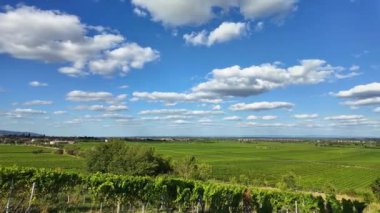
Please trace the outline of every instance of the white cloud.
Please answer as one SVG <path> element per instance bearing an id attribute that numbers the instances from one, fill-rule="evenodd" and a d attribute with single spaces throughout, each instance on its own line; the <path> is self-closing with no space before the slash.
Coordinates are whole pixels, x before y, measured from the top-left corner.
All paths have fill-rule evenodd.
<path id="1" fill-rule="evenodd" d="M 107 32 L 106 28 L 101 26 L 89 26 L 80 22 L 79 17 L 61 12 L 56 10 L 42 10 L 35 7 L 25 6 L 19 6 L 15 8 L 7 7 L 6 11 L 0 14 L 0 53 L 8 54 L 16 58 L 34 60 L 53 63 L 56 62 L 69 64 L 59 69 L 60 72 L 71 76 L 77 76 L 91 74 L 110 75 L 118 72 L 124 73 L 131 68 L 140 68 L 146 63 L 158 58 L 158 52 L 149 47 L 144 48 L 134 43 L 126 43 L 124 37 L 118 34 Z"/>
<path id="2" fill-rule="evenodd" d="M 360 120 L 364 119 L 364 116 L 362 115 L 335 115 L 337 116 L 332 116 L 326 117 L 323 119 L 328 120 L 340 121 L 351 120 Z"/>
<path id="3" fill-rule="evenodd" d="M 32 116 L 36 116 L 48 114 L 47 113 L 46 111 L 38 110 L 27 108 L 18 108 L 14 110 L 6 113 L 5 114 L 6 117 L 20 119 L 26 118 Z"/>
<path id="4" fill-rule="evenodd" d="M 14 110 L 15 113 L 26 114 L 45 114 L 48 112 L 44 111 L 31 109 L 18 108 Z"/>
<path id="5" fill-rule="evenodd" d="M 129 88 L 129 85 L 123 85 L 119 86 L 119 89 L 125 89 Z"/>
<path id="6" fill-rule="evenodd" d="M 79 124 L 85 122 L 83 120 L 79 118 L 74 118 L 76 119 L 69 120 L 64 122 L 64 124 Z"/>
<path id="7" fill-rule="evenodd" d="M 279 63 L 256 65 L 246 68 L 240 68 L 240 66 L 234 66 L 221 69 L 216 69 L 211 72 L 207 81 L 199 84 L 191 88 L 190 92 L 185 93 L 167 92 L 133 92 L 134 100 L 140 100 L 159 101 L 167 103 L 188 102 L 221 102 L 222 98 L 237 97 L 245 97 L 257 95 L 271 90 L 291 85 L 310 84 L 317 84 L 325 81 L 334 76 L 335 72 L 340 71 L 342 67 L 334 67 L 319 59 L 300 60 L 300 64 L 286 68 L 279 67 Z"/>
<path id="8" fill-rule="evenodd" d="M 223 120 L 230 121 L 239 121 L 242 119 L 240 117 L 236 116 L 231 116 L 227 117 L 224 117 Z"/>
<path id="9" fill-rule="evenodd" d="M 197 32 L 193 32 L 189 34 L 186 34 L 182 37 L 185 39 L 186 43 L 196 46 L 201 45 L 207 46 L 211 46 L 217 43 L 222 43 L 235 39 L 239 38 L 247 34 L 249 30 L 249 25 L 245 23 L 239 22 L 235 23 L 231 22 L 223 22 L 222 24 L 212 31 L 210 32 L 205 31 Z"/>
<path id="10" fill-rule="evenodd" d="M 253 115 L 249 115 L 249 117 L 248 115 L 246 119 L 249 120 L 255 120 L 260 119 L 260 117 Z"/>
<path id="11" fill-rule="evenodd" d="M 343 102 L 346 106 L 347 105 L 354 107 L 360 106 L 371 105 L 380 104 L 380 83 L 376 82 L 372 83 L 371 83 L 363 85 L 358 85 L 348 90 L 339 91 L 338 93 L 332 93 L 330 94 L 340 98 L 350 99 L 350 101 Z"/>
<path id="12" fill-rule="evenodd" d="M 54 111 L 53 114 L 58 115 L 62 115 L 67 113 L 67 111 L 59 110 L 61 111 Z"/>
<path id="13" fill-rule="evenodd" d="M 354 107 L 370 105 L 375 105 L 380 104 L 380 97 L 374 97 L 374 98 L 358 99 L 360 100 L 348 101 L 347 101 L 342 104 Z"/>
<path id="14" fill-rule="evenodd" d="M 138 16 L 141 17 L 146 17 L 148 14 L 144 11 L 138 8 L 134 8 L 133 12 Z"/>
<path id="15" fill-rule="evenodd" d="M 335 96 L 343 98 L 352 98 L 359 99 L 370 98 L 380 96 L 380 83 L 376 82 L 375 82 L 373 83 L 372 83 L 364 85 L 360 85 L 356 86 L 351 89 L 343 91 L 341 91 L 335 94 Z"/>
<path id="16" fill-rule="evenodd" d="M 221 110 L 222 109 L 221 105 L 215 105 L 211 108 L 214 110 Z"/>
<path id="17" fill-rule="evenodd" d="M 261 21 L 257 23 L 255 27 L 255 31 L 258 32 L 262 31 L 264 28 L 264 22 Z"/>
<path id="18" fill-rule="evenodd" d="M 248 104 L 244 103 L 238 103 L 231 106 L 230 105 L 230 110 L 235 111 L 260 111 L 276 109 L 290 109 L 294 107 L 294 104 L 287 102 L 257 102 Z"/>
<path id="19" fill-rule="evenodd" d="M 196 116 L 207 116 L 218 115 L 223 114 L 223 111 L 218 111 L 210 110 L 212 111 L 204 110 L 196 110 L 178 109 L 156 109 L 152 110 L 144 110 L 139 112 L 140 115 L 177 115 Z"/>
<path id="20" fill-rule="evenodd" d="M 172 122 L 175 124 L 190 124 L 191 122 L 184 120 L 176 120 Z"/>
<path id="21" fill-rule="evenodd" d="M 115 113 L 106 113 L 102 115 L 101 114 L 100 118 L 113 119 L 120 120 L 118 121 L 122 120 L 124 121 L 127 120 L 132 120 L 133 118 L 132 116 L 123 114 Z"/>
<path id="22" fill-rule="evenodd" d="M 273 116 L 270 115 L 266 116 L 262 116 L 261 119 L 264 120 L 274 120 L 278 118 L 277 116 Z"/>
<path id="23" fill-rule="evenodd" d="M 31 100 L 33 101 L 29 101 L 22 104 L 26 106 L 42 105 L 50 105 L 54 103 L 52 101 L 40 100 Z"/>
<path id="24" fill-rule="evenodd" d="M 241 0 L 240 7 L 241 12 L 246 18 L 255 19 L 269 17 L 274 17 L 278 19 L 284 18 L 287 14 L 295 10 L 296 6 L 297 0 Z"/>
<path id="25" fill-rule="evenodd" d="M 173 0 L 169 1 L 165 0 L 157 0 L 153 1 L 149 0 L 132 0 L 132 3 L 141 10 L 148 11 L 154 22 L 160 22 L 168 26 L 199 25 L 207 22 L 217 16 L 215 8 L 221 9 L 224 13 L 228 13 L 233 8 L 239 8 L 242 15 L 249 19 L 269 18 L 282 19 L 289 13 L 295 10 L 296 6 L 297 0 L 194 0 L 190 1 L 186 0 Z"/>
<path id="26" fill-rule="evenodd" d="M 168 92 L 151 92 L 153 93 L 145 92 L 133 92 L 133 101 L 138 100 L 145 100 L 163 102 L 170 104 L 180 102 L 195 102 L 216 103 L 220 103 L 222 99 L 216 99 L 206 94 L 196 93 L 192 93 L 188 94 L 184 93 Z"/>
<path id="27" fill-rule="evenodd" d="M 112 104 L 119 103 L 123 101 L 127 98 L 127 94 L 123 94 L 115 96 L 111 93 L 107 92 L 91 92 L 76 90 L 70 92 L 66 95 L 66 99 L 70 101 L 81 102 L 104 102 Z"/>
<path id="28" fill-rule="evenodd" d="M 376 121 L 370 120 L 362 115 L 337 115 L 335 116 L 331 116 L 323 118 L 334 123 L 330 123 L 329 126 L 336 127 L 358 126 L 379 126 L 380 124 L 380 122 Z"/>
<path id="29" fill-rule="evenodd" d="M 89 66 L 91 70 L 94 74 L 105 75 L 111 75 L 117 70 L 121 70 L 123 74 L 128 72 L 131 68 L 138 69 L 143 68 L 144 64 L 155 60 L 159 58 L 159 52 L 149 47 L 144 48 L 135 43 L 129 43 L 122 46 L 116 49 L 109 51 L 105 52 L 104 59 L 95 59 L 89 62 Z"/>
<path id="30" fill-rule="evenodd" d="M 106 111 L 110 112 L 123 111 L 127 110 L 128 108 L 126 105 L 122 104 L 118 105 L 111 105 L 107 106 L 103 105 L 89 105 L 91 106 L 83 105 L 75 107 L 76 110 L 83 110 L 100 111 Z"/>
<path id="31" fill-rule="evenodd" d="M 320 116 L 317 114 L 297 114 L 293 115 L 294 118 L 301 119 L 312 119 L 317 118 Z"/>
<path id="32" fill-rule="evenodd" d="M 45 87 L 49 85 L 46 83 L 41 82 L 37 81 L 33 81 L 29 82 L 29 85 L 33 87 Z"/>
<path id="33" fill-rule="evenodd" d="M 198 122 L 202 124 L 209 124 L 213 122 L 211 119 L 205 118 L 201 118 L 203 119 L 199 119 Z"/>
<path id="34" fill-rule="evenodd" d="M 380 112 L 380 107 L 378 107 L 374 109 L 374 112 Z"/>
<path id="35" fill-rule="evenodd" d="M 352 65 L 349 69 L 351 71 L 356 72 L 354 71 L 359 71 L 360 70 L 360 66 L 356 65 Z"/>
<path id="36" fill-rule="evenodd" d="M 241 123 L 240 125 L 248 127 L 262 127 L 266 128 L 264 127 L 270 128 L 274 127 L 277 128 L 285 128 L 297 126 L 295 124 L 287 123 L 264 123 L 248 122 L 244 122 L 246 123 Z"/>
<path id="37" fill-rule="evenodd" d="M 157 121 L 171 120 L 188 119 L 192 118 L 190 117 L 192 116 L 181 115 L 167 115 L 165 116 L 161 116 L 147 117 L 143 117 L 139 118 L 142 120 Z"/>
<path id="38" fill-rule="evenodd" d="M 356 72 L 353 72 L 345 74 L 341 74 L 339 73 L 335 74 L 335 77 L 338 79 L 345 79 L 350 78 L 361 75 L 361 73 Z"/>

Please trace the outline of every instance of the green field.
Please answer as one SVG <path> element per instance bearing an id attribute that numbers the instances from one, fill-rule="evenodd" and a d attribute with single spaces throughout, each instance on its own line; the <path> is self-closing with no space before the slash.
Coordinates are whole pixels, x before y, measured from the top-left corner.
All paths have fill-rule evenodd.
<path id="1" fill-rule="evenodd" d="M 85 165 L 84 160 L 78 157 L 67 155 L 62 155 L 54 154 L 54 149 L 29 146 L 17 145 L 0 145 L 0 166 L 6 167 L 11 166 L 37 167 L 40 168 L 57 168 L 68 169 L 76 171 L 83 171 Z M 43 150 L 43 153 L 32 153 L 37 150 Z"/>
<path id="2" fill-rule="evenodd" d="M 193 155 L 202 161 L 212 165 L 214 178 L 222 180 L 229 180 L 233 177 L 239 179 L 240 175 L 245 175 L 253 184 L 274 186 L 280 180 L 282 176 L 292 172 L 296 174 L 300 184 L 305 190 L 322 191 L 328 184 L 332 185 L 341 192 L 369 192 L 369 186 L 375 178 L 380 177 L 380 149 L 372 149 L 357 147 L 318 147 L 311 143 L 279 143 L 275 142 L 245 143 L 221 141 L 219 142 L 196 142 L 192 143 L 182 142 L 161 143 L 155 142 L 141 144 L 154 147 L 158 153 L 171 158 L 175 160 L 187 156 Z M 43 167 L 57 167 L 84 171 L 84 160 L 80 158 L 66 155 L 58 155 L 49 153 L 37 154 L 32 154 L 33 147 L 14 146 L 2 145 L 0 149 L 0 165 L 5 166 L 13 165 Z M 77 145 L 83 150 L 93 147 L 97 143 L 82 143 Z"/>

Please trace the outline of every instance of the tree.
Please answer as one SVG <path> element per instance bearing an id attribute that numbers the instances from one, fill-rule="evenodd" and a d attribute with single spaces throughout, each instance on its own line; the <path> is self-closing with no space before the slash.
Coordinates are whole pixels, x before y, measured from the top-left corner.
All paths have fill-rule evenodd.
<path id="1" fill-rule="evenodd" d="M 380 200 L 380 178 L 377 178 L 371 185 L 371 189 L 376 198 L 376 199 Z"/>
<path id="2" fill-rule="evenodd" d="M 295 174 L 294 173 L 290 173 L 288 174 L 283 176 L 280 183 L 277 184 L 277 187 L 281 189 L 288 190 L 296 190 L 297 188 L 297 178 Z"/>
<path id="3" fill-rule="evenodd" d="M 137 175 L 141 176 L 148 175 L 152 176 L 164 173 L 167 173 L 171 171 L 170 161 L 160 156 L 155 153 L 153 148 L 143 146 L 139 145 L 128 145 L 122 142 L 113 142 L 111 143 L 106 143 L 98 146 L 88 152 L 86 156 L 87 160 L 87 165 L 88 171 L 92 172 L 111 173 L 118 174 Z"/>
<path id="4" fill-rule="evenodd" d="M 182 177 L 186 179 L 192 179 L 205 180 L 210 177 L 211 173 L 211 166 L 207 164 L 201 163 L 193 156 L 189 157 L 187 157 L 181 160 L 177 161 L 174 167 L 174 170 L 177 175 Z"/>

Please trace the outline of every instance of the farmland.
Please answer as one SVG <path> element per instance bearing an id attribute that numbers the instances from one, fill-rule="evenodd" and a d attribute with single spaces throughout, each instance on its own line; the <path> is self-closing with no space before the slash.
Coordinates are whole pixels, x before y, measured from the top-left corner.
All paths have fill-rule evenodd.
<path id="1" fill-rule="evenodd" d="M 254 185 L 267 186 L 273 186 L 280 181 L 281 177 L 291 172 L 297 176 L 298 183 L 304 190 L 323 191 L 329 185 L 344 193 L 360 192 L 369 192 L 369 186 L 375 178 L 380 177 L 380 150 L 353 146 L 341 147 L 319 147 L 312 143 L 289 143 L 267 142 L 245 143 L 222 141 L 210 141 L 206 142 L 174 142 L 166 143 L 154 142 L 146 143 L 138 142 L 144 146 L 152 146 L 159 153 L 174 160 L 193 155 L 203 162 L 210 164 L 213 168 L 212 177 L 224 181 L 236 181 L 247 180 Z M 36 154 L 32 150 L 42 149 L 38 147 L 0 145 L 0 166 L 10 166 L 14 165 L 45 168 L 62 168 L 76 171 L 85 172 L 84 158 L 65 155 L 59 155 L 51 153 L 51 149 L 45 149 L 44 153 Z M 66 146 L 76 146 L 83 150 L 89 149 L 98 143 L 80 143 Z"/>

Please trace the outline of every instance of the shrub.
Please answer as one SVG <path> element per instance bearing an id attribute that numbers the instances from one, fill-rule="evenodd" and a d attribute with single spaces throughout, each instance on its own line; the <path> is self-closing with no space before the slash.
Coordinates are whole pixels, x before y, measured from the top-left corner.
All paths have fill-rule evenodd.
<path id="1" fill-rule="evenodd" d="M 92 172 L 111 173 L 117 174 L 140 175 L 149 175 L 154 176 L 159 174 L 168 173 L 171 171 L 170 161 L 156 154 L 153 148 L 146 147 L 138 145 L 127 145 L 121 142 L 113 142 L 100 145 L 89 151 L 86 156 L 87 162 L 87 167 L 88 171 Z"/>

